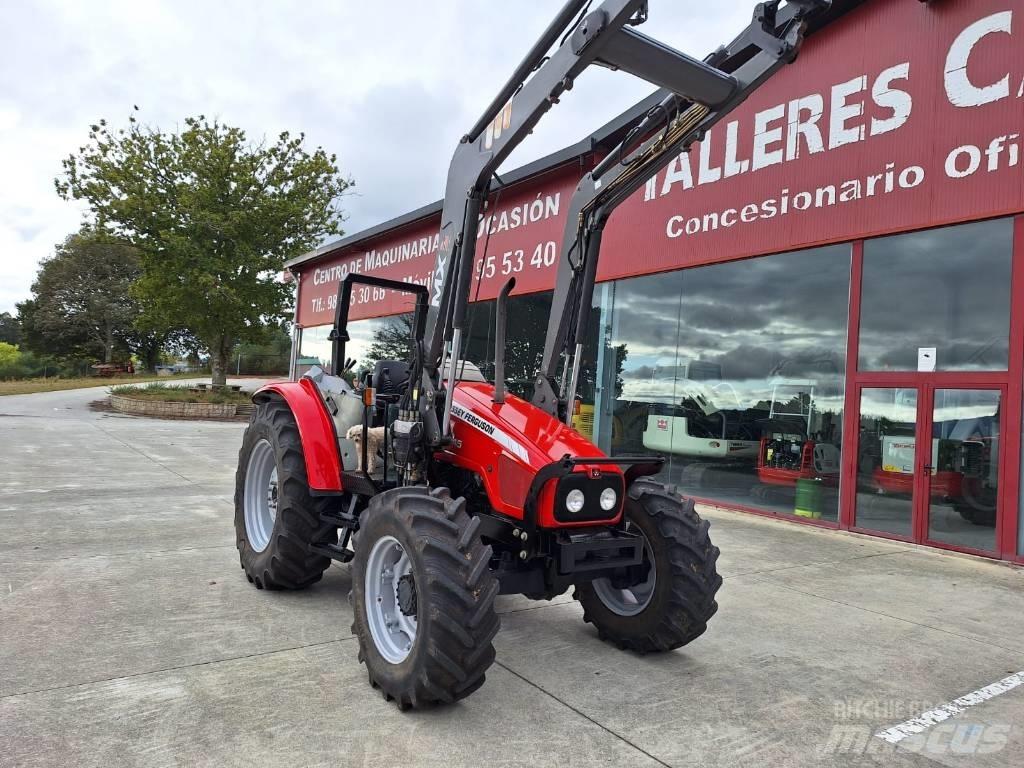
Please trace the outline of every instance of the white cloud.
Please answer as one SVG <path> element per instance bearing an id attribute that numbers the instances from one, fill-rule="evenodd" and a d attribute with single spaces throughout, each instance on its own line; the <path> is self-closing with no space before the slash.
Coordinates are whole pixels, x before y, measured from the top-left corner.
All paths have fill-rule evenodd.
<path id="1" fill-rule="evenodd" d="M 0 50 L 0 312 L 27 297 L 38 264 L 81 221 L 81 208 L 59 200 L 52 186 L 62 159 L 84 143 L 89 125 L 102 117 L 117 125 L 139 104 L 143 121 L 171 130 L 187 116 L 202 113 L 245 128 L 254 139 L 284 130 L 305 131 L 310 142 L 337 153 L 342 169 L 357 180 L 356 193 L 345 201 L 350 233 L 442 197 L 445 173 L 456 139 L 468 128 L 562 2 L 533 0 L 507 4 L 498 0 L 368 3 L 357 0 L 321 0 L 299 3 L 185 0 L 105 0 L 99 3 L 41 0 L 5 4 L 5 44 Z M 620 73 L 590 71 L 506 164 L 510 169 L 576 141 L 647 94 L 651 88 Z M 754 0 L 710 4 L 693 0 L 651 0 L 651 19 L 643 31 L 700 57 L 738 32 L 748 19 Z"/>

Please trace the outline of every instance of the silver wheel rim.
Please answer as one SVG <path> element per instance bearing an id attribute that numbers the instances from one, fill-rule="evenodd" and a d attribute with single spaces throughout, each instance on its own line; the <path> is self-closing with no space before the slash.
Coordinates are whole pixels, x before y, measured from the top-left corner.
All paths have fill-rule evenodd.
<path id="1" fill-rule="evenodd" d="M 365 604 L 369 628 L 376 648 L 382 657 L 391 664 L 399 664 L 408 657 L 415 642 L 417 630 L 417 619 L 415 613 L 408 615 L 399 606 L 398 592 L 403 576 L 412 579 L 412 563 L 402 545 L 393 536 L 384 536 L 375 542 L 368 556 L 365 577 Z"/>
<path id="2" fill-rule="evenodd" d="M 244 518 L 247 538 L 250 546 L 255 552 L 262 552 L 269 545 L 278 511 L 278 478 L 276 461 L 271 444 L 264 438 L 256 443 L 251 452 L 246 472 L 244 495 Z"/>
<path id="3" fill-rule="evenodd" d="M 650 545 L 645 535 L 635 526 L 629 526 L 639 532 L 643 540 L 645 557 L 650 562 L 650 566 L 647 577 L 644 581 L 636 585 L 623 589 L 615 588 L 608 578 L 595 579 L 592 583 L 595 592 L 604 606 L 614 613 L 621 616 L 635 616 L 642 612 L 650 603 L 656 587 L 656 566 Z"/>

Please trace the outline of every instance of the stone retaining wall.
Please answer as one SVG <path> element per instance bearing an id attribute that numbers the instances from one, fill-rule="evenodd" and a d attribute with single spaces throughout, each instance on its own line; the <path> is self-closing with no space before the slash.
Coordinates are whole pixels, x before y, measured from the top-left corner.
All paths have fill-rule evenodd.
<path id="1" fill-rule="evenodd" d="M 110 399 L 111 407 L 120 412 L 137 415 L 160 417 L 195 418 L 234 418 L 240 406 L 233 404 L 194 403 L 157 401 L 131 398 L 123 396 L 111 394 Z"/>

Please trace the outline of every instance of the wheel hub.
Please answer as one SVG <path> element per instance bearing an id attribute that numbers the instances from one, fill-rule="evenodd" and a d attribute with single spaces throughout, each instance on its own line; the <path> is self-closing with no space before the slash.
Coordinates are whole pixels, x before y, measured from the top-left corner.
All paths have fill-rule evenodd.
<path id="1" fill-rule="evenodd" d="M 609 610 L 620 616 L 634 616 L 644 611 L 651 602 L 657 582 L 653 551 L 647 538 L 637 526 L 630 524 L 629 529 L 640 533 L 644 547 L 644 566 L 638 570 L 644 575 L 637 583 L 624 586 L 620 580 L 605 578 L 595 579 L 592 583 L 596 595 Z"/>
<path id="2" fill-rule="evenodd" d="M 364 595 L 367 621 L 376 650 L 390 664 L 399 664 L 407 658 L 414 645 L 418 628 L 416 614 L 418 601 L 412 570 L 412 563 L 402 544 L 392 536 L 384 536 L 374 542 L 367 558 Z"/>
<path id="3" fill-rule="evenodd" d="M 398 606 L 402 613 L 406 616 L 415 616 L 417 611 L 417 596 L 415 582 L 411 574 L 405 574 L 399 578 L 396 594 Z"/>
<path id="4" fill-rule="evenodd" d="M 276 466 L 273 471 L 268 485 L 267 496 L 267 502 L 270 515 L 276 519 L 278 508 L 278 487 Z"/>
<path id="5" fill-rule="evenodd" d="M 252 448 L 247 465 L 243 496 L 245 529 L 249 545 L 255 552 L 263 552 L 270 543 L 278 511 L 279 501 L 279 486 L 276 459 L 273 448 L 268 440 L 262 438 Z"/>

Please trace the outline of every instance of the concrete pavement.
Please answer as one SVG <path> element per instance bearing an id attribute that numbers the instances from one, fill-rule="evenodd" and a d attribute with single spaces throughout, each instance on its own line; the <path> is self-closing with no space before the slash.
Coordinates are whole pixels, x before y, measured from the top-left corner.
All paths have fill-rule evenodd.
<path id="1" fill-rule="evenodd" d="M 516 766 L 812 766 L 816 765 L 1003 766 L 1024 764 L 1024 686 L 1007 690 L 890 748 L 875 733 L 1024 670 L 1024 572 L 1003 565 L 717 510 L 704 510 L 722 552 L 720 610 L 704 638 L 670 655 L 638 657 L 602 644 L 566 595 L 546 604 L 503 598 L 497 661 L 481 691 L 451 708 L 401 714 L 368 686 L 350 631 L 348 567 L 335 565 L 313 589 L 294 594 L 253 590 L 238 567 L 232 525 L 233 476 L 242 423 L 156 421 L 88 410 L 100 389 L 0 397 L 0 766 Z"/>

